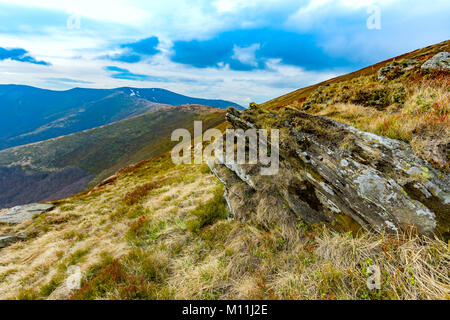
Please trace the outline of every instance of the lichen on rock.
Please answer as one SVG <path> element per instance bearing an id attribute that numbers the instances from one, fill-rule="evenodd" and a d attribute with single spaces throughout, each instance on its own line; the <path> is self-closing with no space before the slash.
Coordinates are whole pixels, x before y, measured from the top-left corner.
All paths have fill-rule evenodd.
<path id="1" fill-rule="evenodd" d="M 449 232 L 448 218 L 450 214 L 449 195 L 450 177 L 415 155 L 410 146 L 403 142 L 361 131 L 353 127 L 325 117 L 311 115 L 291 108 L 276 114 L 254 109 L 242 111 L 231 109 L 226 117 L 234 128 L 280 128 L 280 164 L 278 173 L 272 176 L 260 176 L 259 164 L 224 164 L 220 159 L 210 164 L 212 171 L 225 186 L 227 202 L 236 218 L 254 220 L 263 225 L 279 224 L 293 229 L 298 219 L 311 223 L 324 223 L 338 230 L 354 230 L 355 225 L 368 230 L 396 232 L 413 226 L 419 233 L 428 235 L 439 233 L 448 238 Z M 342 146 L 343 140 L 352 142 L 351 148 Z"/>
<path id="2" fill-rule="evenodd" d="M 431 71 L 443 71 L 450 72 L 450 53 L 448 52 L 440 52 L 424 63 L 421 68 L 422 70 Z"/>

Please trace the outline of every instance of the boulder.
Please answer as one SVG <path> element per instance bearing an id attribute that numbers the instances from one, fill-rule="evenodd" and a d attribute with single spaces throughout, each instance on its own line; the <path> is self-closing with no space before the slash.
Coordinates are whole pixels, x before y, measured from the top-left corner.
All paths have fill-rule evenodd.
<path id="1" fill-rule="evenodd" d="M 26 220 L 30 219 L 37 215 L 39 215 L 50 210 L 54 208 L 54 204 L 45 204 L 33 203 L 35 204 L 30 204 L 19 206 L 14 207 L 1 214 L 0 215 L 0 223 L 13 224 L 17 224 L 21 223 Z"/>
<path id="2" fill-rule="evenodd" d="M 385 67 L 380 69 L 378 73 L 378 80 L 382 81 L 387 79 L 387 75 L 390 71 L 394 69 L 394 68 L 393 64 L 389 64 Z"/>
<path id="3" fill-rule="evenodd" d="M 292 225 L 294 232 L 299 220 L 309 224 L 324 223 L 339 231 L 355 231 L 361 228 L 379 232 L 396 232 L 414 227 L 420 234 L 430 235 L 437 233 L 449 238 L 450 232 L 450 177 L 415 155 L 409 145 L 403 142 L 361 131 L 353 127 L 325 117 L 315 116 L 293 109 L 286 109 L 280 114 L 257 115 L 250 110 L 241 112 L 234 110 L 228 113 L 227 118 L 234 128 L 275 128 L 280 130 L 280 160 L 278 173 L 271 176 L 260 175 L 261 164 L 249 164 L 225 163 L 221 158 L 209 163 L 211 170 L 225 186 L 225 197 L 234 218 L 255 220 L 260 225 Z M 253 123 L 248 119 L 257 119 Z"/>
<path id="4" fill-rule="evenodd" d="M 421 69 L 427 71 L 445 71 L 450 72 L 450 53 L 448 52 L 441 52 L 437 54 L 432 58 L 427 61 L 422 65 Z"/>

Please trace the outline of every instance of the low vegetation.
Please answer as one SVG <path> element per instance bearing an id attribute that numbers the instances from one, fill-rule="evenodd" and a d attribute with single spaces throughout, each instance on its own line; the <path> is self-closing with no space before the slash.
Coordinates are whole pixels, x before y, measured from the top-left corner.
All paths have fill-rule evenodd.
<path id="1" fill-rule="evenodd" d="M 37 220 L 17 226 L 15 230 L 35 235 L 31 239 L 0 250 L 0 297 L 12 299 L 343 299 L 448 299 L 450 258 L 447 244 L 440 240 L 420 237 L 411 233 L 394 236 L 359 233 L 335 233 L 322 226 L 309 226 L 299 220 L 294 237 L 287 237 L 276 224 L 267 229 L 257 223 L 227 219 L 229 214 L 221 185 L 204 166 L 185 165 L 174 166 L 167 154 L 122 171 L 114 182 L 84 194 L 58 202 L 56 209 Z M 81 289 L 74 291 L 66 289 L 67 270 L 71 266 L 79 266 L 83 274 Z M 381 268 L 381 289 L 369 290 L 366 284 L 371 264 Z"/>
<path id="2" fill-rule="evenodd" d="M 164 181 L 152 181 L 146 183 L 142 185 L 137 186 L 135 189 L 129 192 L 124 196 L 123 201 L 126 205 L 131 205 L 136 203 L 143 199 L 146 195 L 147 196 L 150 191 L 158 187 Z"/>
<path id="3" fill-rule="evenodd" d="M 450 132 L 449 110 L 450 102 L 450 78 L 448 73 L 422 71 L 420 67 L 423 63 L 439 52 L 450 51 L 450 42 L 446 41 L 437 45 L 418 50 L 341 77 L 336 78 L 317 85 L 302 89 L 265 103 L 261 107 L 273 110 L 281 110 L 287 107 L 293 107 L 309 113 L 331 117 L 336 120 L 352 125 L 362 130 L 410 143 L 417 155 L 444 170 L 449 170 L 450 161 L 448 152 Z M 394 67 L 385 76 L 384 80 L 378 79 L 378 71 L 391 62 Z"/>
<path id="4" fill-rule="evenodd" d="M 56 208 L 50 212 L 16 226 L 0 226 L 0 233 L 28 234 L 28 239 L 0 250 L 0 298 L 15 299 L 302 299 L 360 299 L 364 300 L 393 299 L 450 299 L 450 256 L 448 244 L 439 239 L 419 236 L 411 230 L 400 234 L 376 234 L 361 230 L 344 233 L 335 232 L 322 225 L 309 225 L 294 217 L 288 233 L 276 211 L 270 224 L 261 223 L 256 215 L 252 221 L 231 219 L 223 187 L 206 166 L 174 165 L 168 153 L 120 170 L 115 177 L 87 192 L 55 202 Z M 429 157 L 424 143 L 430 139 L 436 145 L 448 143 L 448 122 L 449 88 L 448 77 L 422 74 L 415 69 L 405 73 L 398 73 L 384 81 L 377 80 L 375 74 L 384 62 L 372 69 L 368 68 L 348 76 L 290 94 L 260 106 L 251 105 L 256 111 L 249 116 L 259 117 L 258 113 L 279 112 L 293 108 L 328 116 L 368 131 L 409 142 L 423 158 Z M 82 271 L 81 288 L 73 290 L 67 286 L 68 270 L 75 265 Z M 380 288 L 372 290 L 367 287 L 372 265 L 380 268 Z M 445 44 L 415 52 L 412 58 L 422 61 L 438 50 L 447 49 Z M 343 148 L 351 148 L 351 141 L 338 141 Z M 324 131 L 324 137 L 334 135 L 323 128 L 315 129 Z"/>
<path id="5" fill-rule="evenodd" d="M 429 161 L 442 167 L 448 167 L 448 160 L 446 150 L 442 151 L 441 157 L 433 157 L 427 153 L 427 145 L 443 145 L 444 150 L 449 143 L 450 129 L 449 113 L 450 99 L 450 77 L 437 76 L 429 79 L 423 79 L 414 83 L 406 85 L 401 82 L 381 83 L 374 77 L 363 77 L 354 79 L 348 82 L 339 83 L 319 88 L 303 106 L 308 105 L 307 112 L 330 117 L 337 120 L 354 126 L 362 130 L 395 139 L 402 140 L 411 144 L 416 153 Z"/>
<path id="6" fill-rule="evenodd" d="M 199 205 L 196 209 L 191 212 L 194 218 L 187 222 L 187 229 L 192 232 L 199 233 L 201 229 L 206 226 L 214 224 L 218 220 L 226 218 L 228 213 L 227 206 L 226 202 L 223 196 L 223 188 L 220 187 L 215 190 L 213 198 L 206 202 Z"/>
<path id="7" fill-rule="evenodd" d="M 124 167 L 159 155 L 168 151 L 179 142 L 170 140 L 172 131 L 178 128 L 185 128 L 193 132 L 194 120 L 202 121 L 205 130 L 216 126 L 224 121 L 224 110 L 203 106 L 183 106 L 166 108 L 156 111 L 101 127 L 33 144 L 0 151 L 0 171 L 7 178 L 5 183 L 0 186 L 0 208 L 9 207 L 29 202 L 37 202 L 64 198 L 92 187 Z"/>

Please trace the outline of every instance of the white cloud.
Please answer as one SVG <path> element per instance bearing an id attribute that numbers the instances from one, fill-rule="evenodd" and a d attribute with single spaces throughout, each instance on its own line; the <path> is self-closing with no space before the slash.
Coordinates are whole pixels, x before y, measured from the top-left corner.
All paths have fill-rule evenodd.
<path id="1" fill-rule="evenodd" d="M 214 4 L 217 9 L 218 12 L 221 13 L 230 12 L 232 11 L 238 6 L 239 2 L 240 1 L 234 0 L 219 0 L 214 3 Z"/>
<path id="2" fill-rule="evenodd" d="M 11 61 L 0 61 L 0 84 L 16 83 L 58 90 L 71 88 L 75 86 L 90 88 L 112 88 L 126 86 L 151 88 L 160 87 L 186 95 L 206 98 L 231 100 L 246 106 L 250 100 L 260 103 L 289 92 L 294 89 L 309 85 L 337 75 L 333 72 L 308 72 L 296 67 L 284 66 L 278 61 L 273 60 L 268 62 L 271 70 L 259 70 L 251 72 L 234 71 L 224 67 L 223 69 L 209 68 L 202 69 L 176 64 L 170 61 L 167 56 L 160 55 L 150 63 L 140 63 L 131 65 L 82 57 L 76 59 L 68 58 L 53 58 L 51 67 L 46 67 Z M 103 68 L 110 65 L 130 70 L 130 72 L 168 79 L 170 82 L 134 81 L 111 78 Z M 58 83 L 54 81 L 48 81 L 49 78 L 68 78 L 92 82 L 83 84 Z"/>
<path id="3" fill-rule="evenodd" d="M 217 12 L 222 14 L 225 13 L 235 12 L 243 10 L 248 10 L 258 8 L 267 8 L 272 7 L 277 5 L 279 6 L 283 6 L 292 1 L 288 0 L 286 1 L 274 0 L 218 0 L 214 2 L 215 9 L 216 7 Z"/>
<path id="4" fill-rule="evenodd" d="M 399 0 L 309 0 L 303 5 L 286 20 L 286 25 L 298 30 L 308 30 L 313 28 L 320 27 L 327 23 L 327 18 L 332 17 L 336 17 L 344 13 L 348 14 L 352 12 L 367 8 L 374 5 L 382 7 L 387 7 Z"/>
<path id="5" fill-rule="evenodd" d="M 252 66 L 255 67 L 258 65 L 255 55 L 256 51 L 260 49 L 260 45 L 259 43 L 255 43 L 248 47 L 246 47 L 242 48 L 235 45 L 233 49 L 234 53 L 232 57 L 232 58 L 237 60 L 246 65 Z"/>

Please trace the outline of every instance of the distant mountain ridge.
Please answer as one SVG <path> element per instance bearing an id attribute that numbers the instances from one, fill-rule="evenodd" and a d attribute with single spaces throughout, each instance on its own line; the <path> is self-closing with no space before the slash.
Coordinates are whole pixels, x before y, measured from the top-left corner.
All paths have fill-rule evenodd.
<path id="1" fill-rule="evenodd" d="M 242 107 L 235 103 L 223 100 L 213 100 L 189 97 L 163 89 L 155 88 L 145 89 L 126 87 L 111 89 L 94 89 L 78 88 L 62 91 L 55 91 L 20 85 L 0 85 L 0 150 L 49 139 L 90 129 L 170 106 L 191 104 L 204 105 L 225 109 L 231 106 L 241 109 Z"/>

